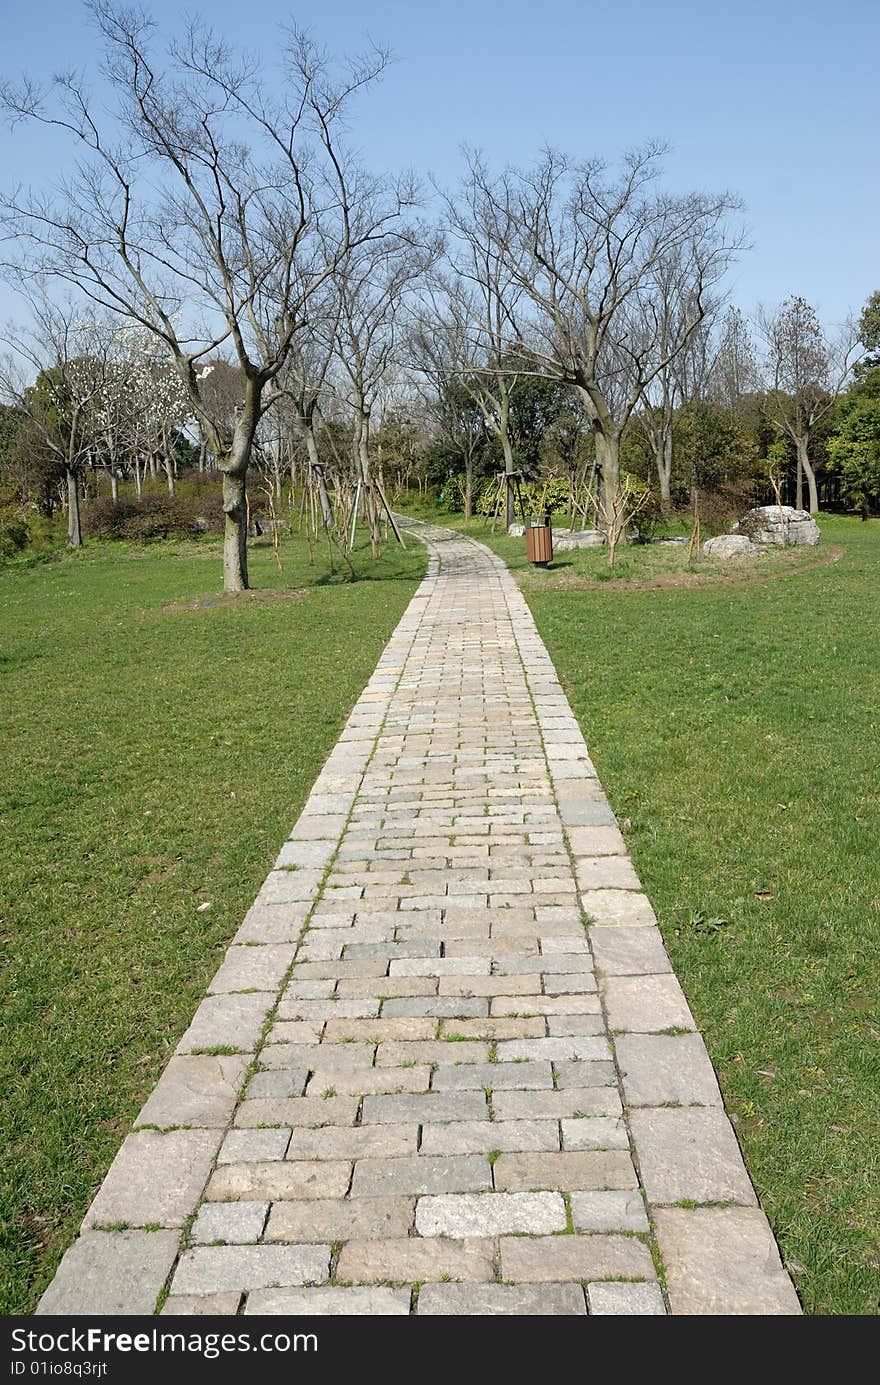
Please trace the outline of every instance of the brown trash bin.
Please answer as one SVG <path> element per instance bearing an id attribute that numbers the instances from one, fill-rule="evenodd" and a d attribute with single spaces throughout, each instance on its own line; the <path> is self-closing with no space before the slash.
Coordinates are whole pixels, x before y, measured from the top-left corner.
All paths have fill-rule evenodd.
<path id="1" fill-rule="evenodd" d="M 549 524 L 534 524 L 526 527 L 525 533 L 528 559 L 533 565 L 547 566 L 553 559 L 552 529 Z"/>

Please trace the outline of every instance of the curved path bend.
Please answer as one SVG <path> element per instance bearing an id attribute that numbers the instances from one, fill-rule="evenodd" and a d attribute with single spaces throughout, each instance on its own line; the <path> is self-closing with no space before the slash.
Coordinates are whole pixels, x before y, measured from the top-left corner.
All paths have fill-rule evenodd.
<path id="1" fill-rule="evenodd" d="M 796 1314 L 801 1309 L 741 1158 L 712 1067 L 566 697 L 518 587 L 501 561 L 475 542 L 436 528 L 411 525 L 429 545 L 428 569 L 195 1016 L 100 1188 L 38 1311 L 42 1313 L 465 1314 Z"/>

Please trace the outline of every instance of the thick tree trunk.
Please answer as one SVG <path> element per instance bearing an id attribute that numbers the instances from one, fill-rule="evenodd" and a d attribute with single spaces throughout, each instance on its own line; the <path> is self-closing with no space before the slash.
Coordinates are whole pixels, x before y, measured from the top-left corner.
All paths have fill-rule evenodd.
<path id="1" fill-rule="evenodd" d="M 666 514 L 671 510 L 671 479 L 673 463 L 673 436 L 671 426 L 662 432 L 656 455 L 656 461 L 661 507 Z"/>
<path id="2" fill-rule="evenodd" d="M 118 502 L 119 496 L 118 479 L 115 471 L 111 468 L 109 472 L 109 476 L 111 489 L 111 497 L 114 502 Z"/>
<path id="3" fill-rule="evenodd" d="M 248 590 L 247 537 L 248 514 L 246 481 L 253 443 L 260 414 L 262 383 L 252 378 L 247 378 L 245 388 L 245 404 L 236 421 L 231 448 L 226 455 L 217 459 L 223 476 L 223 508 L 225 516 L 224 555 L 224 590 L 228 592 Z"/>
<path id="4" fill-rule="evenodd" d="M 798 492 L 796 508 L 803 509 L 803 495 L 802 476 L 806 476 L 809 498 L 809 511 L 811 515 L 817 513 L 819 508 L 817 484 L 814 470 L 808 456 L 808 440 L 802 437 L 796 440 L 798 459 Z"/>
<path id="5" fill-rule="evenodd" d="M 233 471 L 223 467 L 223 508 L 225 516 L 224 555 L 224 590 L 228 592 L 248 590 L 246 468 Z"/>
<path id="6" fill-rule="evenodd" d="M 78 472 L 67 468 L 66 473 L 68 508 L 68 531 L 67 544 L 68 548 L 77 548 L 82 546 L 82 537 Z"/>
<path id="7" fill-rule="evenodd" d="M 170 496 L 175 495 L 175 481 L 173 467 L 171 460 L 167 459 L 164 464 L 164 468 L 166 472 L 166 479 L 167 489 Z"/>
<path id="8" fill-rule="evenodd" d="M 618 433 L 605 433 L 596 427 L 595 434 L 596 461 L 601 472 L 602 484 L 603 506 L 609 515 L 613 513 L 617 502 L 620 482 L 620 441 Z"/>

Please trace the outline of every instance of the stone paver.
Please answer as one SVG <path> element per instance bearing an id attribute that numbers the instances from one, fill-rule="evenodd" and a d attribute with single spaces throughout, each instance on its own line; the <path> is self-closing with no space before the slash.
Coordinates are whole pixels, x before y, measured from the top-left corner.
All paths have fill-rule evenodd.
<path id="1" fill-rule="evenodd" d="M 571 709 L 517 586 L 500 561 L 472 541 L 420 526 L 429 548 L 428 574 L 392 637 L 196 1013 L 88 1211 L 86 1229 L 65 1257 L 40 1306 L 40 1313 L 150 1313 L 165 1288 L 168 1315 L 628 1315 L 799 1312 L 797 1300 L 744 1169 L 708 1057 Z M 668 1284 L 668 1302 L 654 1267 L 658 1245 Z"/>

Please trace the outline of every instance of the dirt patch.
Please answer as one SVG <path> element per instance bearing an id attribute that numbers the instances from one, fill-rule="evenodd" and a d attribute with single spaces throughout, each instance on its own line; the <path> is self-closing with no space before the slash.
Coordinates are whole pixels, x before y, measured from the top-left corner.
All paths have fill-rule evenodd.
<path id="1" fill-rule="evenodd" d="M 308 595 L 308 589 L 296 589 L 288 591 L 273 589 L 251 589 L 241 592 L 234 592 L 200 597 L 188 602 L 169 603 L 162 608 L 164 613 L 171 614 L 211 610 L 246 604 L 301 600 Z"/>
<path id="2" fill-rule="evenodd" d="M 810 571 L 836 563 L 843 556 L 844 548 L 836 546 L 826 550 L 822 557 L 805 561 L 801 553 L 781 554 L 773 553 L 733 560 L 705 568 L 672 568 L 656 572 L 643 578 L 597 580 L 574 574 L 554 574 L 552 581 L 536 581 L 533 577 L 527 585 L 538 590 L 556 589 L 619 592 L 640 592 L 663 589 L 691 589 L 715 586 L 736 587 L 764 582 L 796 573 Z M 772 559 L 772 567 L 766 562 Z"/>

